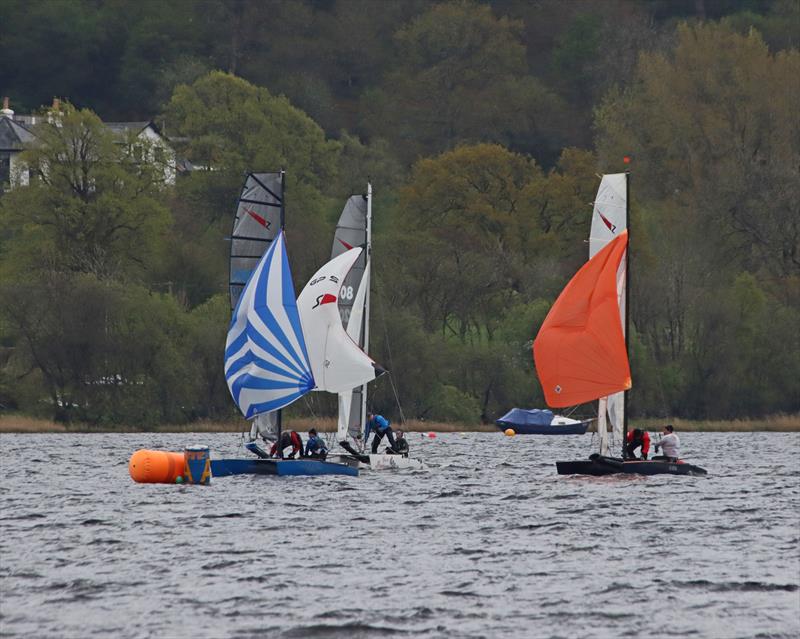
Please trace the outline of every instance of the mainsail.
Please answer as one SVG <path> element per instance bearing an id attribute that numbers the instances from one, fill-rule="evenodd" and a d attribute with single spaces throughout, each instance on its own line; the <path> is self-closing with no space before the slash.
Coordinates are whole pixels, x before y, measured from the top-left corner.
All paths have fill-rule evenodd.
<path id="1" fill-rule="evenodd" d="M 351 249 L 331 260 L 315 273 L 297 299 L 297 306 L 308 348 L 309 359 L 316 384 L 315 390 L 341 393 L 372 380 L 383 371 L 353 340 L 344 329 L 338 307 L 338 296 L 343 281 L 363 250 L 359 247 Z"/>
<path id="2" fill-rule="evenodd" d="M 248 173 L 239 198 L 231 236 L 229 289 L 231 309 L 235 308 L 242 291 L 253 270 L 281 229 L 281 213 L 283 186 L 283 173 Z"/>
<path id="3" fill-rule="evenodd" d="M 350 197 L 346 203 L 338 221 L 333 242 L 331 257 L 334 258 L 355 247 L 363 247 L 364 249 L 340 288 L 338 305 L 342 321 L 349 336 L 367 353 L 369 345 L 369 298 L 371 247 L 371 214 L 372 188 L 368 183 L 366 195 L 355 195 Z M 365 385 L 340 393 L 338 399 L 339 403 L 337 437 L 338 441 L 345 441 L 347 437 L 356 438 L 361 432 L 366 419 L 367 386 Z"/>
<path id="4" fill-rule="evenodd" d="M 227 338 L 225 354 L 225 377 L 234 400 L 246 418 L 250 419 L 258 415 L 283 408 L 314 388 L 314 381 L 303 335 L 282 231 L 270 245 L 246 284 L 234 311 Z"/>
<path id="5" fill-rule="evenodd" d="M 249 172 L 246 176 L 238 202 L 231 235 L 229 289 L 231 309 L 235 309 L 245 285 L 256 266 L 281 229 L 284 185 L 284 172 L 258 173 Z M 250 439 L 254 440 L 259 436 L 265 439 L 277 440 L 280 433 L 280 415 L 276 412 L 267 412 L 256 415 L 251 426 Z"/>
<path id="6" fill-rule="evenodd" d="M 603 175 L 600 183 L 594 205 L 589 241 L 589 255 L 590 259 L 623 231 L 627 229 L 627 173 Z M 599 399 L 597 430 L 600 442 L 600 454 L 608 455 L 608 438 L 606 418 L 611 422 L 614 442 L 622 444 L 624 417 L 624 393 L 617 393 Z M 626 274 L 627 260 L 622 259 L 617 275 L 617 287 L 621 318 L 624 332 Z"/>
<path id="7" fill-rule="evenodd" d="M 552 407 L 566 407 L 591 401 L 631 388 L 631 377 L 618 300 L 617 285 L 617 273 L 627 247 L 627 231 L 623 231 L 616 239 L 610 242 L 578 271 L 555 302 L 540 329 L 533 346 L 535 363 L 547 404 Z"/>

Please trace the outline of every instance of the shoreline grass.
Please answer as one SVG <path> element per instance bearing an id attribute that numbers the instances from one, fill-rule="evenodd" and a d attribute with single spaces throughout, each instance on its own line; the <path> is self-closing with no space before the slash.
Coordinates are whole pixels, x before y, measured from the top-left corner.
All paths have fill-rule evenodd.
<path id="1" fill-rule="evenodd" d="M 64 424 L 44 419 L 17 414 L 0 414 L 0 433 L 72 433 L 201 432 L 243 432 L 249 430 L 249 425 L 245 420 L 219 421 L 200 421 L 186 424 L 170 425 L 161 425 L 152 428 L 132 427 L 123 425 L 111 426 L 99 426 L 78 423 Z M 660 431 L 664 424 L 673 424 L 677 432 L 800 432 L 800 414 L 794 415 L 778 415 L 752 420 L 689 420 L 678 418 L 647 418 L 631 420 L 629 427 L 643 427 L 651 431 Z M 392 426 L 410 432 L 499 432 L 494 425 L 449 423 L 410 420 L 401 426 L 395 422 Z M 332 418 L 297 418 L 287 420 L 286 426 L 292 430 L 305 431 L 314 428 L 321 432 L 331 432 L 336 430 L 336 420 Z"/>

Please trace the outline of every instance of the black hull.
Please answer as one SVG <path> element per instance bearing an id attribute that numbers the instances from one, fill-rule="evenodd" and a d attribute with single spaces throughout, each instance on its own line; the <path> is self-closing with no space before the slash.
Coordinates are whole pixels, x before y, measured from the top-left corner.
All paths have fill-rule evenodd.
<path id="1" fill-rule="evenodd" d="M 575 461 L 556 461 L 558 475 L 584 475 L 601 476 L 617 474 L 656 475 L 664 474 L 677 475 L 707 475 L 707 471 L 701 467 L 683 462 L 677 463 L 657 460 L 651 461 L 644 461 L 636 460 L 624 461 L 619 458 L 604 457 L 599 455 L 587 460 Z"/>

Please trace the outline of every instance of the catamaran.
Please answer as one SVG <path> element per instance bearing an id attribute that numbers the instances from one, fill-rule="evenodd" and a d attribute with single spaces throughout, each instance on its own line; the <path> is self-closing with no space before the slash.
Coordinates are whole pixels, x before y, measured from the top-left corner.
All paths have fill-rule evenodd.
<path id="1" fill-rule="evenodd" d="M 356 247 L 363 247 L 363 251 L 343 281 L 338 294 L 338 307 L 342 323 L 350 339 L 366 352 L 369 347 L 370 294 L 372 223 L 372 185 L 368 183 L 366 193 L 354 195 L 347 200 L 336 226 L 331 254 L 333 260 Z M 395 454 L 367 454 L 356 449 L 363 443 L 363 435 L 367 414 L 368 385 L 364 384 L 349 388 L 338 394 L 338 417 L 336 438 L 340 446 L 350 454 L 345 457 L 358 460 L 362 466 L 373 470 L 393 468 L 422 468 L 422 463 L 415 459 Z"/>
<path id="2" fill-rule="evenodd" d="M 345 459 L 343 463 L 305 457 L 300 459 L 273 459 L 256 444 L 257 435 L 280 442 L 282 421 L 281 410 L 312 390 L 341 392 L 372 380 L 383 371 L 345 332 L 336 304 L 341 283 L 364 249 L 354 247 L 328 262 L 314 274 L 296 301 L 284 236 L 285 202 L 285 172 L 275 173 L 248 173 L 238 203 L 231 239 L 230 270 L 230 297 L 233 313 L 226 340 L 224 363 L 225 377 L 232 397 L 246 419 L 252 419 L 248 449 L 257 454 L 257 459 L 211 459 L 208 447 L 191 447 L 182 454 L 157 451 L 136 451 L 129 464 L 130 475 L 137 481 L 171 483 L 185 478 L 191 483 L 208 483 L 211 477 L 245 474 L 302 475 L 341 474 L 358 476 L 358 460 Z"/>
<path id="3" fill-rule="evenodd" d="M 533 351 L 536 368 L 548 406 L 560 408 L 598 400 L 598 435 L 600 450 L 587 460 L 556 462 L 558 474 L 606 475 L 619 473 L 652 475 L 657 474 L 706 475 L 706 469 L 681 461 L 628 459 L 625 452 L 628 423 L 627 400 L 632 384 L 628 355 L 629 295 L 629 173 L 603 175 L 594 206 L 590 240 L 590 259 L 569 282 L 550 310 L 534 342 Z M 612 437 L 622 450 L 621 458 L 609 456 L 608 420 L 612 423 Z"/>

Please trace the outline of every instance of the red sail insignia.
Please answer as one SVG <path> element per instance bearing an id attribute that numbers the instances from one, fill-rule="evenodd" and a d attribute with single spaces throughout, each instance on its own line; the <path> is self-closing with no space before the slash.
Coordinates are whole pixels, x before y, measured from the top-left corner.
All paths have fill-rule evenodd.
<path id="1" fill-rule="evenodd" d="M 249 209 L 245 209 L 246 212 L 261 225 L 266 228 L 269 228 L 270 224 L 265 218 L 259 215 L 255 212 Z"/>
<path id="2" fill-rule="evenodd" d="M 616 229 L 616 225 L 612 224 L 613 223 L 600 213 L 598 211 L 598 215 L 602 218 L 601 219 L 607 227 L 612 233 L 615 233 Z"/>

